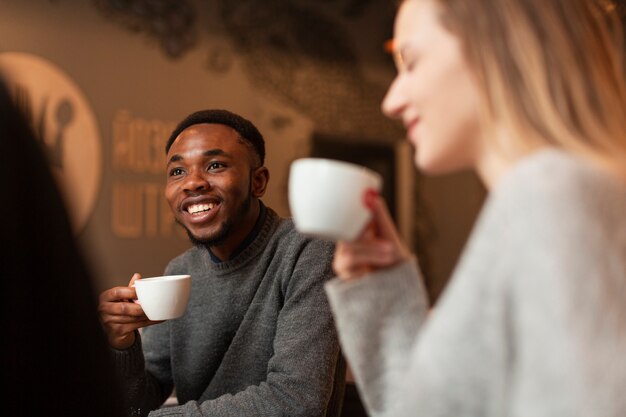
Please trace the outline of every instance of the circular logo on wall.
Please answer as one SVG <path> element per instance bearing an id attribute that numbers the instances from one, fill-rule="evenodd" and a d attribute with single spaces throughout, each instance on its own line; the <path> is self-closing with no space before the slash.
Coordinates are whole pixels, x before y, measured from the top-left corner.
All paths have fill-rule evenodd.
<path id="1" fill-rule="evenodd" d="M 45 146 L 52 169 L 65 199 L 75 232 L 79 233 L 84 227 L 92 212 L 99 191 L 102 171 L 101 140 L 96 118 L 88 102 L 78 86 L 64 71 L 46 59 L 28 53 L 6 52 L 0 54 L 0 71 L 5 78 L 15 101 L 39 138 Z"/>

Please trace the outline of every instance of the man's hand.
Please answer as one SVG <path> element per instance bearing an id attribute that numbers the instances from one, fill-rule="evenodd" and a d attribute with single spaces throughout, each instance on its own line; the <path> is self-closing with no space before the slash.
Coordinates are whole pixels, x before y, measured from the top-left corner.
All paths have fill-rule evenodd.
<path id="1" fill-rule="evenodd" d="M 133 285 L 136 280 L 141 278 L 141 274 L 135 273 L 131 279 L 127 287 L 115 287 L 104 291 L 100 294 L 98 310 L 101 322 L 107 335 L 108 341 L 111 347 L 117 349 L 126 349 L 133 345 L 135 339 L 135 335 L 134 331 L 140 328 L 157 323 L 149 320 L 146 316 L 141 307 L 136 301 L 136 292 Z"/>

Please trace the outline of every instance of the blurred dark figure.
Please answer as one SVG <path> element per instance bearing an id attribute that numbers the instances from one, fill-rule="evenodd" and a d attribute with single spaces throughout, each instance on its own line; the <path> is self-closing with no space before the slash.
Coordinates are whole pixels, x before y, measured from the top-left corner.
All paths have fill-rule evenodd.
<path id="1" fill-rule="evenodd" d="M 68 214 L 43 152 L 23 116 L 13 104 L 6 84 L 0 79 L 0 140 L 2 144 L 0 155 L 0 180 L 2 185 L 3 199 L 0 211 L 0 229 L 3 243 L 0 264 L 0 277 L 2 281 L 2 334 L 1 339 L 2 399 L 1 408 L 4 416 L 100 416 L 113 417 L 122 415 L 119 405 L 115 402 L 117 386 L 109 362 L 109 354 L 96 311 L 97 305 L 94 284 L 71 229 Z"/>

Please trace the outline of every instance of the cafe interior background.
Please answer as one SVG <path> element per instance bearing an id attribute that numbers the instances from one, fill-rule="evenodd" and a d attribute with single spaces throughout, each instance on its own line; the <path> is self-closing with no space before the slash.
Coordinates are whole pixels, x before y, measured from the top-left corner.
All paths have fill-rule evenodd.
<path id="1" fill-rule="evenodd" d="M 175 224 L 162 194 L 165 177 L 164 143 L 175 124 L 188 114 L 203 108 L 224 108 L 243 115 L 257 125 L 265 138 L 271 179 L 264 202 L 284 216 L 288 216 L 287 188 L 289 165 L 295 159 L 308 156 L 328 157 L 359 163 L 379 171 L 385 179 L 383 193 L 406 242 L 418 253 L 432 298 L 435 302 L 450 274 L 486 192 L 471 172 L 432 178 L 418 174 L 412 164 L 412 150 L 404 139 L 403 126 L 382 116 L 379 105 L 396 70 L 384 46 L 392 33 L 395 1 L 380 0 L 3 0 L 0 4 L 0 70 L 8 79 L 15 98 L 48 150 L 50 161 L 70 209 L 75 233 L 89 261 L 99 290 L 127 283 L 135 271 L 146 277 L 161 274 L 169 260 L 190 246 L 185 233 Z"/>
<path id="2" fill-rule="evenodd" d="M 413 150 L 404 139 L 403 126 L 382 116 L 379 105 L 396 71 L 384 44 L 392 35 L 395 0 L 1 0 L 0 5 L 0 73 L 6 77 L 17 102 L 48 151 L 50 163 L 66 199 L 77 238 L 92 269 L 97 291 L 127 283 L 135 271 L 147 276 L 161 275 L 168 261 L 190 247 L 186 234 L 176 225 L 163 197 L 165 159 L 164 144 L 175 124 L 192 111 L 208 108 L 224 108 L 240 114 L 255 123 L 266 138 L 266 163 L 272 175 L 264 202 L 284 216 L 290 216 L 287 195 L 289 165 L 296 158 L 312 156 L 340 159 L 365 165 L 384 175 L 383 194 L 406 243 L 418 254 L 432 301 L 436 302 L 452 271 L 485 196 L 485 190 L 473 173 L 467 172 L 433 178 L 418 174 L 412 163 Z M 626 0 L 618 2 L 622 16 L 626 15 Z"/>

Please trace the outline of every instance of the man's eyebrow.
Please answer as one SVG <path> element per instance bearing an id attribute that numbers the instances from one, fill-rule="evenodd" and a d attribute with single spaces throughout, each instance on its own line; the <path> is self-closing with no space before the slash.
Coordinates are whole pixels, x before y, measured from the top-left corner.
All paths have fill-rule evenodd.
<path id="1" fill-rule="evenodd" d="M 228 153 L 221 149 L 217 148 L 218 149 L 211 149 L 203 152 L 203 156 L 223 156 L 232 158 L 232 155 Z"/>
<path id="2" fill-rule="evenodd" d="M 221 149 L 217 148 L 218 149 L 213 149 L 207 150 L 202 153 L 202 155 L 206 157 L 217 156 L 222 156 L 230 158 L 232 158 L 232 155 L 228 153 Z M 168 160 L 168 164 L 169 164 L 183 160 L 185 158 L 181 155 L 179 154 L 175 154 Z"/>
<path id="3" fill-rule="evenodd" d="M 177 162 L 183 159 L 182 155 L 176 154 L 169 159 L 167 163 L 170 164 L 170 163 Z"/>

